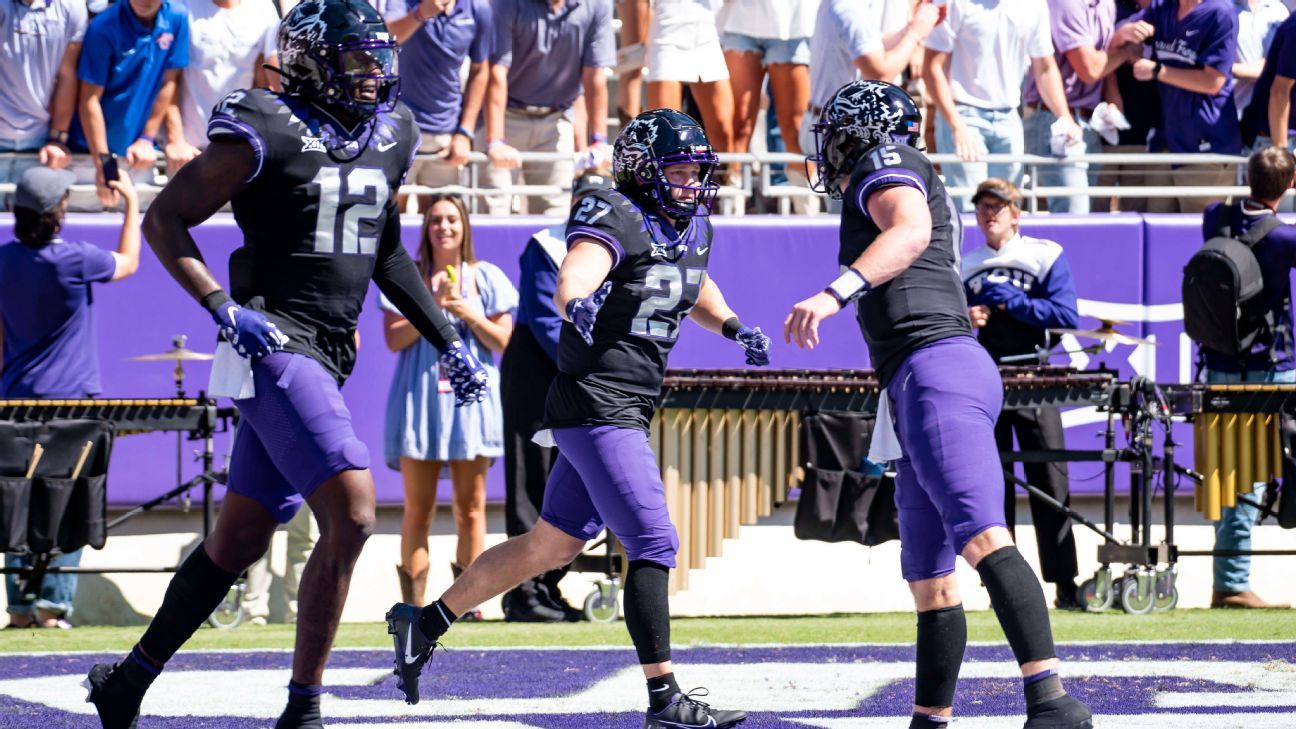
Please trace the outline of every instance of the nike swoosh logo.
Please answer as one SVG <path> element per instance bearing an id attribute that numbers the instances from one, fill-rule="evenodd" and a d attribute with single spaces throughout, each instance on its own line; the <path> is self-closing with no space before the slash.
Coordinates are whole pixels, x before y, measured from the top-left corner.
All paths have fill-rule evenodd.
<path id="1" fill-rule="evenodd" d="M 709 250 L 710 246 L 705 246 L 707 247 L 699 247 L 697 250 L 698 255 L 702 255 L 704 254 Z"/>
<path id="2" fill-rule="evenodd" d="M 405 664 L 410 665 L 417 662 L 418 657 L 410 653 L 413 642 L 413 635 L 412 637 L 413 626 L 412 621 L 407 628 L 407 643 L 405 653 Z"/>
<path id="3" fill-rule="evenodd" d="M 1184 35 L 1187 37 L 1190 37 L 1195 35 L 1200 31 L 1196 30 L 1192 30 L 1188 31 L 1185 31 Z"/>
<path id="4" fill-rule="evenodd" d="M 669 686 L 663 686 L 657 689 L 651 689 L 651 693 L 655 693 L 668 690 L 672 687 Z"/>
<path id="5" fill-rule="evenodd" d="M 672 722 L 661 720 L 662 724 L 676 727 L 679 729 L 704 729 L 717 726 L 714 717 L 708 717 L 707 722 L 702 724 L 687 724 L 679 722 Z"/>
<path id="6" fill-rule="evenodd" d="M 398 144 L 395 140 L 391 142 L 385 144 L 381 143 L 377 145 L 377 150 L 380 152 L 384 152 L 390 149 Z"/>

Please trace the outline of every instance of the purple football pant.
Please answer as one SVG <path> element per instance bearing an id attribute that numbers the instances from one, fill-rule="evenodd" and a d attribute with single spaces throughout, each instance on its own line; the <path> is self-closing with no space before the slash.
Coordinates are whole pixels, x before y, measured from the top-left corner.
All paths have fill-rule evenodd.
<path id="1" fill-rule="evenodd" d="M 677 533 L 668 513 L 659 467 L 645 432 L 637 429 L 603 425 L 554 429 L 553 434 L 560 454 L 552 469 L 546 487 L 541 518 L 559 530 L 575 538 L 587 541 L 597 536 L 605 525 L 624 546 L 629 560 L 645 560 L 670 568 L 674 567 L 679 544 Z"/>
<path id="2" fill-rule="evenodd" d="M 333 376 L 311 357 L 294 353 L 278 352 L 253 362 L 255 397 L 235 401 L 241 417 L 234 442 L 229 471 L 229 490 L 260 502 L 281 524 L 290 521 L 305 500 L 323 481 L 345 470 L 369 468 L 370 459 L 367 447 L 355 436 L 350 415 Z"/>
<path id="3" fill-rule="evenodd" d="M 1005 525 L 1002 467 L 993 430 L 1003 402 L 1002 380 L 993 362 L 981 345 L 970 337 L 953 337 L 928 344 L 912 352 L 897 370 L 888 387 L 898 439 L 905 455 L 897 462 L 895 502 L 897 507 L 902 548 L 901 561 L 903 577 L 910 582 L 938 577 L 954 572 L 956 557 L 975 536 L 988 528 Z"/>

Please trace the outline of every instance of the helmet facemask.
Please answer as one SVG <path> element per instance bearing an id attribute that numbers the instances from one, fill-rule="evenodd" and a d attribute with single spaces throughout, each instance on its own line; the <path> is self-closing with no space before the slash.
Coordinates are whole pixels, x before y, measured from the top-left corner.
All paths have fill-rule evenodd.
<path id="1" fill-rule="evenodd" d="M 397 44 L 390 40 L 365 40 L 354 43 L 317 46 L 318 61 L 326 70 L 320 101 L 333 108 L 344 110 L 352 115 L 364 118 L 393 110 L 399 97 L 400 77 L 395 73 Z"/>
<path id="2" fill-rule="evenodd" d="M 665 156 L 649 158 L 642 163 L 636 175 L 641 186 L 664 211 L 675 217 L 692 217 L 710 215 L 719 187 L 711 181 L 718 162 L 717 155 L 709 148 L 700 145 L 689 150 Z M 690 163 L 698 163 L 697 185 L 681 185 L 670 182 L 666 175 L 665 169 L 670 166 Z M 681 200 L 674 194 L 677 190 L 695 192 L 692 200 Z"/>

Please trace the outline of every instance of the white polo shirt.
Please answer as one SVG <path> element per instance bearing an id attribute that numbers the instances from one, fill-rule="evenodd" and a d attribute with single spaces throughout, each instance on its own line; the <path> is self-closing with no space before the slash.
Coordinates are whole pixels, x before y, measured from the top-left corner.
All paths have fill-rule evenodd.
<path id="1" fill-rule="evenodd" d="M 950 54 L 949 77 L 954 102 L 984 109 L 1011 109 L 1020 105 L 1022 83 L 1033 58 L 1051 57 L 1055 51 L 1052 42 L 1048 4 L 1042 0 L 947 0 L 948 16 L 925 40 L 925 48 Z"/>

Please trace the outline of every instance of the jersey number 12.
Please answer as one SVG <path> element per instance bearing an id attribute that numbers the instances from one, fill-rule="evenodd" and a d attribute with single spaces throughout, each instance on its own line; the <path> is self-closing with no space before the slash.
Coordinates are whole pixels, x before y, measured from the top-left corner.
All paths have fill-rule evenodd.
<path id="1" fill-rule="evenodd" d="M 350 168 L 344 177 L 339 167 L 321 167 L 311 184 L 318 190 L 318 203 L 314 242 L 314 252 L 322 254 L 349 254 L 374 255 L 378 236 L 360 234 L 361 220 L 377 221 L 381 217 L 390 193 L 386 178 L 381 169 L 360 167 Z M 347 208 L 339 221 L 338 211 L 345 204 Z M 336 242 L 340 235 L 340 245 Z"/>

